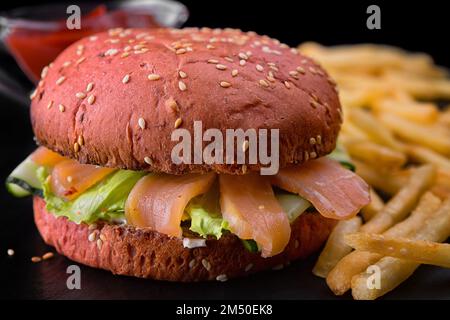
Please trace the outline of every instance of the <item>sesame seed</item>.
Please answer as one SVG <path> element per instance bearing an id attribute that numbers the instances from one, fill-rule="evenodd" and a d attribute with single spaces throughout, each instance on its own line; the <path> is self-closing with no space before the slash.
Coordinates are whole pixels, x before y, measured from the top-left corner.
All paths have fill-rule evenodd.
<path id="1" fill-rule="evenodd" d="M 209 50 L 215 49 L 215 46 L 214 46 L 210 44 L 209 44 L 205 47 Z"/>
<path id="2" fill-rule="evenodd" d="M 240 59 L 247 60 L 248 58 L 247 54 L 241 52 L 241 53 L 238 54 L 238 56 Z"/>
<path id="3" fill-rule="evenodd" d="M 166 107 L 171 109 L 172 111 L 177 112 L 179 111 L 179 108 L 177 103 L 173 98 L 169 98 L 165 103 Z"/>
<path id="4" fill-rule="evenodd" d="M 64 112 L 65 110 L 65 106 L 63 104 L 59 104 L 59 106 L 58 107 L 60 112 Z"/>
<path id="5" fill-rule="evenodd" d="M 227 68 L 228 67 L 222 64 L 217 64 L 216 67 L 217 69 L 222 70 L 226 70 Z"/>
<path id="6" fill-rule="evenodd" d="M 92 91 L 93 87 L 94 89 L 94 84 L 95 83 L 91 82 L 87 84 L 86 91 L 88 92 Z"/>
<path id="7" fill-rule="evenodd" d="M 185 91 L 187 90 L 187 86 L 186 85 L 183 81 L 179 81 L 178 84 L 178 86 L 181 91 Z"/>
<path id="8" fill-rule="evenodd" d="M 97 40 L 98 38 L 98 36 L 90 36 L 89 38 L 90 42 L 91 40 L 92 42 Z"/>
<path id="9" fill-rule="evenodd" d="M 225 81 L 221 81 L 220 84 L 220 86 L 224 88 L 228 88 L 231 87 L 231 83 Z"/>
<path id="10" fill-rule="evenodd" d="M 41 78 L 45 78 L 48 72 L 49 68 L 50 67 L 46 66 L 42 69 L 41 74 Z"/>
<path id="11" fill-rule="evenodd" d="M 290 89 L 291 87 L 290 83 L 288 81 L 284 81 L 284 85 L 285 85 L 287 89 Z"/>
<path id="12" fill-rule="evenodd" d="M 249 141 L 247 140 L 245 140 L 242 145 L 242 151 L 245 152 L 246 152 L 249 146 Z"/>
<path id="13" fill-rule="evenodd" d="M 309 141 L 310 144 L 312 145 L 316 144 L 316 139 L 313 137 L 311 137 Z"/>
<path id="14" fill-rule="evenodd" d="M 270 66 L 271 69 L 275 71 L 279 71 L 279 69 L 275 66 Z"/>
<path id="15" fill-rule="evenodd" d="M 150 165 L 153 165 L 153 162 L 151 158 L 149 157 L 144 157 L 144 162 Z"/>
<path id="16" fill-rule="evenodd" d="M 247 272 L 253 268 L 253 264 L 252 263 L 248 264 L 245 268 L 245 272 Z"/>
<path id="17" fill-rule="evenodd" d="M 104 53 L 104 56 L 113 56 L 117 54 L 118 52 L 118 50 L 113 48 L 109 49 Z"/>
<path id="18" fill-rule="evenodd" d="M 76 65 L 78 65 L 85 61 L 86 59 L 86 57 L 82 57 L 76 61 Z"/>
<path id="19" fill-rule="evenodd" d="M 298 72 L 296 71 L 289 71 L 289 75 L 295 79 L 298 79 Z"/>
<path id="20" fill-rule="evenodd" d="M 42 257 L 43 260 L 47 260 L 54 257 L 54 253 L 52 252 L 49 252 L 45 253 Z"/>
<path id="21" fill-rule="evenodd" d="M 232 77 L 236 77 L 238 75 L 238 71 L 239 70 L 235 69 L 234 70 L 233 69 L 231 73 Z"/>
<path id="22" fill-rule="evenodd" d="M 317 72 L 315 68 L 311 67 L 308 68 L 311 73 L 316 74 Z"/>
<path id="23" fill-rule="evenodd" d="M 184 79 L 187 78 L 187 74 L 183 71 L 180 70 L 179 73 L 180 78 Z"/>
<path id="24" fill-rule="evenodd" d="M 202 259 L 201 264 L 202 262 L 203 267 L 208 271 L 211 269 L 211 265 L 206 259 Z"/>
<path id="25" fill-rule="evenodd" d="M 53 103 L 52 99 L 51 101 L 49 101 L 47 105 L 47 109 L 50 109 L 52 107 Z"/>
<path id="26" fill-rule="evenodd" d="M 265 206 L 263 205 L 259 205 L 258 208 L 260 210 L 264 210 L 265 208 Z"/>
<path id="27" fill-rule="evenodd" d="M 66 77 L 64 76 L 62 76 L 58 79 L 57 79 L 56 83 L 57 85 L 61 85 L 66 79 Z"/>
<path id="28" fill-rule="evenodd" d="M 318 101 L 312 100 L 311 99 L 310 104 L 313 108 L 316 108 L 321 105 L 317 102 Z"/>
<path id="29" fill-rule="evenodd" d="M 182 123 L 182 119 L 181 118 L 177 118 L 174 124 L 174 128 L 176 128 L 180 127 Z"/>
<path id="30" fill-rule="evenodd" d="M 262 72 L 264 69 L 264 67 L 258 64 L 256 66 L 256 70 Z"/>
<path id="31" fill-rule="evenodd" d="M 232 63 L 235 61 L 230 57 L 225 57 L 224 59 L 229 62 Z"/>
<path id="32" fill-rule="evenodd" d="M 73 147 L 75 152 L 77 152 L 75 153 L 79 152 L 80 148 L 80 144 L 79 146 L 78 142 L 75 142 Z"/>
<path id="33" fill-rule="evenodd" d="M 268 76 L 265 78 L 271 82 L 275 82 L 276 81 L 274 77 L 269 75 L 270 76 Z"/>
<path id="34" fill-rule="evenodd" d="M 100 250 L 103 244 L 102 240 L 101 239 L 97 239 L 97 240 L 96 244 L 98 249 Z"/>
<path id="35" fill-rule="evenodd" d="M 15 253 L 13 249 L 8 249 L 7 252 L 8 256 L 13 256 Z"/>
<path id="36" fill-rule="evenodd" d="M 30 94 L 30 98 L 31 100 L 35 98 L 37 94 L 37 89 L 33 90 L 34 91 Z"/>
<path id="37" fill-rule="evenodd" d="M 35 263 L 42 261 L 42 258 L 41 257 L 33 256 L 31 259 L 32 262 Z"/>
<path id="38" fill-rule="evenodd" d="M 181 49 L 177 49 L 175 52 L 177 55 L 186 53 L 188 51 L 184 48 L 179 48 Z"/>
<path id="39" fill-rule="evenodd" d="M 68 183 L 71 183 L 73 181 L 73 177 L 71 176 L 67 176 L 66 180 L 67 180 Z"/>
<path id="40" fill-rule="evenodd" d="M 310 153 L 310 158 L 313 159 L 317 157 L 316 151 L 315 153 L 314 151 Z"/>
<path id="41" fill-rule="evenodd" d="M 209 59 L 207 62 L 211 64 L 217 64 L 220 62 L 217 60 L 213 59 Z"/>
<path id="42" fill-rule="evenodd" d="M 298 53 L 297 49 L 293 48 L 290 49 L 292 50 L 290 50 L 292 54 L 293 54 L 297 55 Z"/>
<path id="43" fill-rule="evenodd" d="M 84 99 L 86 96 L 86 94 L 82 92 L 78 92 L 75 94 L 76 98 L 80 99 Z"/>
<path id="44" fill-rule="evenodd" d="M 217 281 L 224 282 L 228 280 L 228 279 L 226 274 L 221 274 L 217 276 L 216 279 Z"/>
<path id="45" fill-rule="evenodd" d="M 131 54 L 129 52 L 125 52 L 121 54 L 121 57 L 124 58 L 129 56 Z"/>
<path id="46" fill-rule="evenodd" d="M 99 238 L 104 242 L 106 242 L 106 240 L 107 240 L 105 235 L 104 234 L 100 234 Z"/>
<path id="47" fill-rule="evenodd" d="M 122 83 L 124 84 L 128 83 L 130 79 L 130 75 L 128 74 L 126 74 L 122 79 Z"/>
<path id="48" fill-rule="evenodd" d="M 246 60 L 240 60 L 239 64 L 241 65 L 239 66 L 244 66 L 246 64 Z"/>
<path id="49" fill-rule="evenodd" d="M 145 129 L 146 125 L 146 122 L 145 121 L 142 117 L 138 119 L 138 124 L 141 129 Z"/>
<path id="50" fill-rule="evenodd" d="M 265 80 L 264 79 L 260 79 L 259 82 L 260 85 L 264 87 L 269 87 L 269 83 Z"/>
<path id="51" fill-rule="evenodd" d="M 95 103 L 96 99 L 95 95 L 90 95 L 88 98 L 87 102 L 91 105 Z"/>
<path id="52" fill-rule="evenodd" d="M 149 80 L 153 81 L 158 80 L 160 79 L 160 75 L 156 74 L 150 74 L 147 76 L 148 80 Z"/>
<path id="53" fill-rule="evenodd" d="M 194 260 L 193 258 L 189 263 L 189 268 L 191 268 L 191 270 L 194 266 L 196 262 L 195 258 Z"/>
<path id="54" fill-rule="evenodd" d="M 88 230 L 90 230 L 91 231 L 96 229 L 97 228 L 97 224 L 96 223 L 92 223 L 94 224 L 89 225 Z"/>
<path id="55" fill-rule="evenodd" d="M 316 140 L 317 140 L 317 144 L 319 144 L 319 146 L 322 142 L 322 138 L 321 135 L 317 135 Z"/>
<path id="56" fill-rule="evenodd" d="M 299 65 L 296 69 L 298 72 L 304 74 L 305 72 L 304 68 L 300 66 Z"/>

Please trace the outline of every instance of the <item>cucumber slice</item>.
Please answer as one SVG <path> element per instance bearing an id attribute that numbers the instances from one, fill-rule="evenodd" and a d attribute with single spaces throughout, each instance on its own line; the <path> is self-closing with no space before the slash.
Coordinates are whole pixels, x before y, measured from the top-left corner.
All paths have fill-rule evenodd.
<path id="1" fill-rule="evenodd" d="M 38 195 L 42 196 L 42 189 L 41 184 L 36 174 L 37 170 L 40 167 L 32 161 L 30 157 L 27 157 L 20 165 L 13 170 L 6 180 L 6 187 L 8 191 L 12 194 L 17 197 L 23 197 L 32 194 Z"/>
<path id="2" fill-rule="evenodd" d="M 277 199 L 284 211 L 287 215 L 290 223 L 294 222 L 299 216 L 311 206 L 311 203 L 299 196 L 295 194 L 287 193 L 276 193 L 275 195 Z"/>

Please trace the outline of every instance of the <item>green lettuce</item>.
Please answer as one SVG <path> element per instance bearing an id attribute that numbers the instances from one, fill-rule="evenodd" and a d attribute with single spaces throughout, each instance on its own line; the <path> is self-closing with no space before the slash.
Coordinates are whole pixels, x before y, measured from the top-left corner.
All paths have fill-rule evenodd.
<path id="1" fill-rule="evenodd" d="M 58 197 L 51 192 L 50 182 L 47 178 L 48 174 L 44 167 L 38 168 L 38 175 L 43 187 L 43 192 L 47 210 L 58 216 L 65 216 L 70 220 L 77 223 L 85 222 L 89 224 L 101 219 L 110 221 L 124 218 L 124 209 L 126 200 L 131 190 L 140 178 L 147 173 L 127 170 L 119 170 L 113 173 L 103 180 L 90 188 L 75 199 L 70 201 L 67 201 Z"/>
<path id="2" fill-rule="evenodd" d="M 207 237 L 208 235 L 212 235 L 219 239 L 222 235 L 223 231 L 228 229 L 228 223 L 221 217 L 210 213 L 200 206 L 196 205 L 193 205 L 186 209 L 191 219 L 191 223 L 190 230 L 197 233 L 203 237 Z"/>
<path id="3" fill-rule="evenodd" d="M 335 150 L 328 155 L 328 157 L 336 161 L 338 161 L 341 165 L 350 170 L 354 172 L 355 170 L 355 166 L 352 162 L 350 157 L 345 149 L 342 145 L 338 143 L 335 149 Z"/>

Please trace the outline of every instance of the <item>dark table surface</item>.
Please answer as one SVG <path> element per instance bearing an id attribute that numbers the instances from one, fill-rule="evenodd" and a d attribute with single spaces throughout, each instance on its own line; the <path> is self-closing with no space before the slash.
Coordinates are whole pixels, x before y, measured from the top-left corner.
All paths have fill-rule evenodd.
<path id="1" fill-rule="evenodd" d="M 217 282 L 186 284 L 151 281 L 113 275 L 108 272 L 81 266 L 81 290 L 70 290 L 66 288 L 67 267 L 74 263 L 64 257 L 57 255 L 52 259 L 39 263 L 32 263 L 29 258 L 54 250 L 44 244 L 33 224 L 31 198 L 17 199 L 8 194 L 4 187 L 0 186 L 0 298 L 43 299 L 233 299 L 350 299 L 350 295 L 338 298 L 333 296 L 323 280 L 312 275 L 311 270 L 316 257 L 302 262 L 295 262 L 281 271 L 270 271 L 251 276 L 222 283 Z M 364 17 L 349 19 L 364 14 L 365 7 L 361 4 L 344 7 L 340 5 L 322 11 L 320 2 L 308 2 L 302 12 L 321 12 L 320 16 L 304 14 L 299 18 L 296 11 L 286 11 L 287 5 L 282 4 L 269 10 L 256 6 L 244 6 L 240 0 L 240 11 L 231 9 L 238 4 L 223 7 L 220 11 L 209 10 L 207 15 L 202 1 L 186 1 L 193 12 L 188 25 L 231 26 L 254 30 L 277 37 L 291 45 L 310 39 L 326 43 L 371 42 L 386 42 L 411 49 L 428 51 L 444 65 L 449 65 L 448 54 L 441 41 L 428 35 L 446 26 L 445 11 L 436 9 L 430 16 L 431 6 L 409 7 L 408 12 L 412 24 L 402 23 L 394 26 L 394 22 L 404 10 L 403 6 L 396 8 L 384 6 L 385 28 L 377 34 L 361 29 L 360 24 L 364 25 Z M 4 181 L 9 172 L 34 149 L 27 108 L 18 105 L 0 95 L 1 122 L 0 135 L 2 143 L 0 154 L 0 181 Z M 392 293 L 386 295 L 384 299 L 450 299 L 450 270 L 422 265 L 413 276 Z M 15 63 L 9 58 L 0 54 L 0 67 L 9 67 Z M 9 248 L 16 250 L 13 258 L 6 255 Z M 347 18 L 336 16 L 335 12 L 347 12 Z M 319 24 L 312 22 L 318 17 L 324 17 Z M 328 28 L 321 22 L 325 20 L 329 21 Z M 445 18 L 437 19 L 435 12 Z M 393 15 L 394 10 L 398 15 Z"/>

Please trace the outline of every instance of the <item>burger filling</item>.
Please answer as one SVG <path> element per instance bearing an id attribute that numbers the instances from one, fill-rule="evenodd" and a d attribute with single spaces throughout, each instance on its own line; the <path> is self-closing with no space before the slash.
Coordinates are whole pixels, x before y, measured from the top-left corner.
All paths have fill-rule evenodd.
<path id="1" fill-rule="evenodd" d="M 211 173 L 203 174 L 190 174 L 179 176 L 138 171 L 122 170 L 80 164 L 76 161 L 65 158 L 41 146 L 17 167 L 7 179 L 8 189 L 17 196 L 33 194 L 44 198 L 47 210 L 57 216 L 64 216 L 73 222 L 91 224 L 99 220 L 115 223 L 123 223 L 160 232 L 169 236 L 219 239 L 226 233 L 232 233 L 242 239 L 244 246 L 251 251 L 260 251 L 262 256 L 267 257 L 275 255 L 283 251 L 290 239 L 291 225 L 304 211 L 315 209 L 324 216 L 335 219 L 347 219 L 355 215 L 369 200 L 367 185 L 350 170 L 353 166 L 343 150 L 338 148 L 330 156 L 282 170 L 276 176 L 262 176 L 255 173 L 240 176 Z"/>

